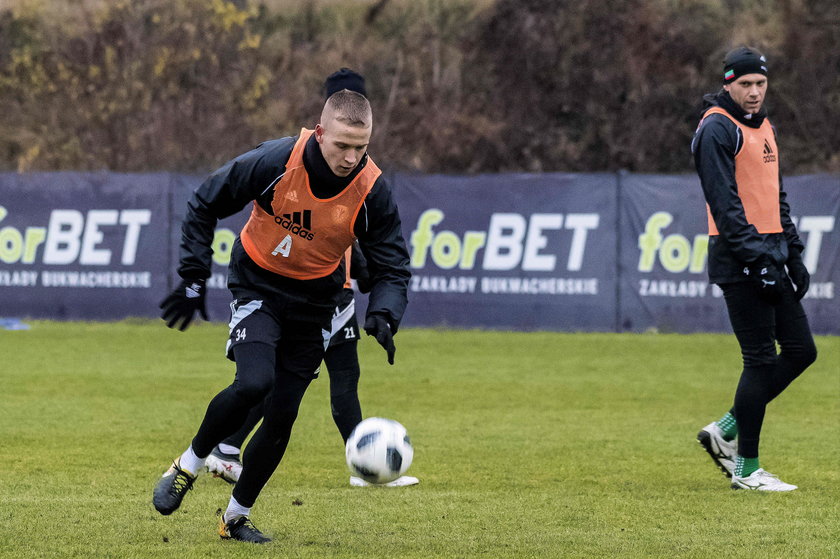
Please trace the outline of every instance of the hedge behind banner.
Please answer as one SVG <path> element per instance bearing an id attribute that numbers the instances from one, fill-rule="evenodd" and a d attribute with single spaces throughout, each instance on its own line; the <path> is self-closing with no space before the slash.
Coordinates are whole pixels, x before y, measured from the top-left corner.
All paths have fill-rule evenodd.
<path id="1" fill-rule="evenodd" d="M 577 331 L 730 331 L 720 290 L 706 282 L 706 211 L 697 177 L 688 175 L 594 174 L 551 173 L 462 176 L 393 174 L 388 176 L 399 206 L 413 274 L 404 326 Z M 0 174 L 0 317 L 108 320 L 158 316 L 158 304 L 175 282 L 181 222 L 190 192 L 201 183 L 201 176 L 166 174 L 62 173 Z M 840 335 L 840 301 L 834 291 L 840 280 L 840 175 L 787 177 L 785 184 L 793 214 L 806 247 L 805 262 L 812 274 L 811 288 L 804 302 L 814 332 Z M 212 320 L 227 321 L 230 296 L 224 285 L 231 244 L 250 213 L 250 205 L 217 225 L 208 310 Z"/>

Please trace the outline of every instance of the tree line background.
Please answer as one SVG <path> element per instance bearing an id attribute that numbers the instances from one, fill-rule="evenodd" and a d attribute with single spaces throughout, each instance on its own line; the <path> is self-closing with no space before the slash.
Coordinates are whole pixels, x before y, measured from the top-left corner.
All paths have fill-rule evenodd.
<path id="1" fill-rule="evenodd" d="M 313 127 L 321 111 L 323 77 L 344 65 L 364 73 L 376 120 L 370 151 L 381 166 L 393 169 L 448 173 L 570 171 L 692 172 L 689 144 L 698 119 L 702 94 L 718 90 L 724 52 L 743 43 L 763 49 L 771 63 L 767 107 L 778 130 L 785 173 L 840 172 L 840 1 L 827 0 L 117 0 L 0 0 L 0 170 L 54 170 L 173 171 L 205 173 L 266 139 L 296 134 L 302 126 Z"/>

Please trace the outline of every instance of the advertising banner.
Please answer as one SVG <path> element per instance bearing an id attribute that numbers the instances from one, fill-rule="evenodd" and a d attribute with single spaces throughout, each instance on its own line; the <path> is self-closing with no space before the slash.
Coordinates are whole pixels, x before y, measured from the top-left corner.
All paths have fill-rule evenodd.
<path id="1" fill-rule="evenodd" d="M 161 219 L 167 213 L 169 178 L 168 174 L 67 173 L 22 174 L 0 173 L 0 316 L 70 319 L 99 319 L 108 320 L 130 316 L 147 316 L 155 314 L 158 297 L 166 289 L 166 275 L 172 256 L 167 249 L 169 233 L 166 221 Z"/>
<path id="2" fill-rule="evenodd" d="M 706 264 L 708 244 L 706 208 L 701 186 L 696 176 L 675 176 L 622 174 L 620 184 L 620 236 L 621 273 L 620 292 L 621 330 L 642 331 L 653 328 L 662 331 L 690 332 L 695 331 L 730 331 L 729 321 L 721 290 L 708 284 Z M 788 178 L 784 184 L 793 220 L 806 247 L 804 261 L 812 276 L 810 289 L 803 300 L 813 331 L 819 333 L 840 333 L 840 302 L 834 290 L 840 278 L 840 184 L 837 177 L 818 175 Z"/>
<path id="3" fill-rule="evenodd" d="M 706 264 L 708 242 L 705 203 L 697 177 L 623 174 L 621 178 L 619 203 L 621 208 L 619 226 L 622 245 L 620 294 L 621 330 L 638 331 L 653 329 L 664 331 L 725 331 L 728 321 L 720 290 L 708 283 Z"/>
<path id="4" fill-rule="evenodd" d="M 393 180 L 411 260 L 412 276 L 409 292 L 410 301 L 404 324 L 408 325 L 561 330 L 613 330 L 616 318 L 616 176 L 612 174 L 512 174 L 465 177 L 397 175 Z"/>
<path id="5" fill-rule="evenodd" d="M 688 175 L 584 174 L 551 173 L 457 176 L 395 174 L 388 177 L 399 207 L 413 275 L 404 326 L 580 331 L 730 331 L 720 290 L 708 284 L 706 271 L 707 247 L 705 206 L 697 177 Z M 180 229 L 190 194 L 204 177 L 168 174 L 64 173 L 0 174 L 0 317 L 113 320 L 131 316 L 158 317 L 158 304 L 177 281 Z M 840 278 L 840 177 L 828 175 L 791 177 L 784 181 L 794 220 L 806 247 L 804 262 L 812 274 L 811 288 L 803 302 L 814 332 L 840 334 L 840 302 L 835 291 Z M 230 296 L 225 285 L 231 246 L 252 210 L 250 205 L 217 225 L 213 248 L 212 276 L 208 282 L 208 312 L 212 321 L 228 321 Z M 360 295 L 359 312 L 365 309 L 364 297 Z"/>

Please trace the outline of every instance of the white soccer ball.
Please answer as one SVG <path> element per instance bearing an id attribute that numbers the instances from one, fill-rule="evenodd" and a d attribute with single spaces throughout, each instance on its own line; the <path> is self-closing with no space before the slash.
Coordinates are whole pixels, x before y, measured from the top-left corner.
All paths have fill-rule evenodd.
<path id="1" fill-rule="evenodd" d="M 383 484 L 395 480 L 404 474 L 412 463 L 414 451 L 405 427 L 396 421 L 377 417 L 373 417 L 364 420 L 357 425 L 346 442 L 346 462 L 352 474 L 374 484 Z"/>

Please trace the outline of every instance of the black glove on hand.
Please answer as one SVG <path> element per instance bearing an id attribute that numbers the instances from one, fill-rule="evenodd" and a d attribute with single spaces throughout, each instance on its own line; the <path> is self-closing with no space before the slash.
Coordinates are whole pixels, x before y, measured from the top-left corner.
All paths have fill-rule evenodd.
<path id="1" fill-rule="evenodd" d="M 760 297 L 764 300 L 772 304 L 777 304 L 781 300 L 784 288 L 783 280 L 784 272 L 783 268 L 773 263 L 767 256 L 761 258 L 753 264 L 748 266 L 743 269 L 743 273 L 758 287 Z"/>
<path id="2" fill-rule="evenodd" d="M 788 260 L 786 264 L 788 269 L 788 273 L 792 281 L 796 287 L 796 296 L 797 300 L 801 300 L 809 288 L 810 282 L 810 275 L 804 264 L 802 257 L 801 252 L 795 248 L 791 248 Z"/>
<path id="3" fill-rule="evenodd" d="M 389 364 L 394 365 L 395 348 L 392 331 L 388 322 L 384 316 L 380 314 L 372 314 L 365 320 L 364 329 L 367 334 L 375 337 L 377 341 L 387 352 Z"/>
<path id="4" fill-rule="evenodd" d="M 205 307 L 206 293 L 206 280 L 198 279 L 194 280 L 182 280 L 172 293 L 163 300 L 159 305 L 162 310 L 161 317 L 167 323 L 167 327 L 172 328 L 180 321 L 179 330 L 184 331 L 189 325 L 193 319 L 195 312 L 198 311 L 204 320 L 208 320 Z"/>

